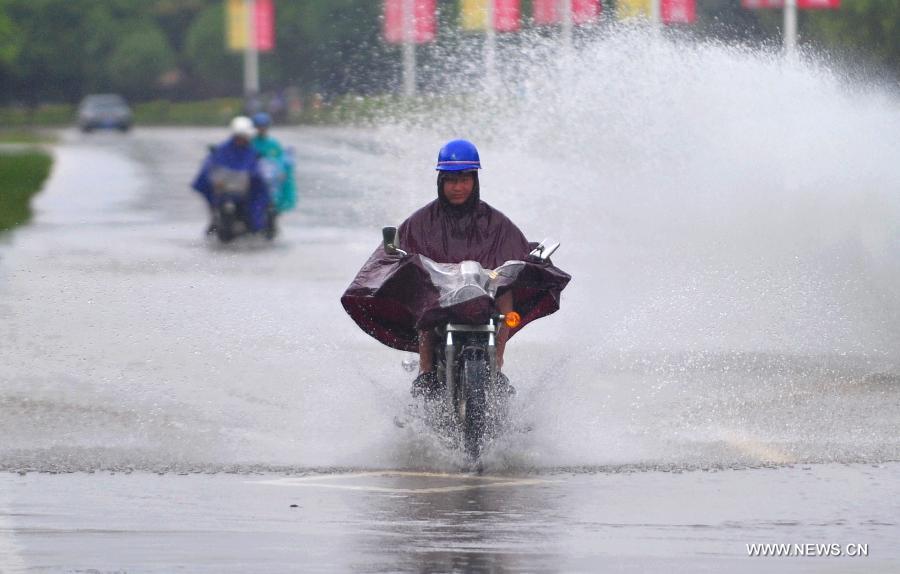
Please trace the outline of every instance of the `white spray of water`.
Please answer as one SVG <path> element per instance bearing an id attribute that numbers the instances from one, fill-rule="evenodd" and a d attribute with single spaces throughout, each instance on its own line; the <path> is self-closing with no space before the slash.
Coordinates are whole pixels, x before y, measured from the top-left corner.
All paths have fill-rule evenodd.
<path id="1" fill-rule="evenodd" d="M 515 431 L 486 453 L 489 469 L 642 463 L 723 464 L 746 461 L 897 459 L 897 364 L 900 335 L 900 164 L 900 113 L 896 102 L 874 91 L 853 90 L 821 64 L 788 65 L 767 54 L 740 48 L 659 39 L 639 30 L 621 29 L 588 43 L 560 63 L 552 45 L 540 43 L 510 58 L 522 75 L 503 94 L 435 97 L 432 112 L 366 130 L 301 130 L 284 138 L 300 146 L 301 213 L 286 217 L 284 239 L 271 250 L 216 250 L 183 238 L 195 236 L 204 216 L 202 203 L 186 189 L 207 142 L 224 134 L 203 131 L 180 143 L 197 150 L 197 158 L 173 157 L 167 131 L 135 133 L 134 152 L 164 159 L 166 164 L 146 186 L 144 212 L 130 208 L 133 191 L 101 186 L 89 194 L 68 188 L 67 181 L 85 181 L 77 156 L 58 163 L 49 194 L 41 195 L 36 226 L 22 230 L 20 244 L 3 263 L 14 272 L 5 290 L 28 311 L 9 310 L 8 340 L 17 340 L 5 388 L 3 429 L 11 438 L 0 464 L 20 466 L 123 467 L 253 463 L 308 468 L 314 466 L 457 468 L 461 459 L 433 436 L 391 424 L 409 399 L 399 356 L 360 332 L 340 309 L 336 299 L 376 244 L 380 225 L 401 220 L 435 193 L 432 163 L 441 144 L 457 136 L 474 140 L 483 154 L 482 197 L 511 217 L 533 240 L 553 234 L 564 243 L 554 262 L 574 276 L 557 314 L 530 325 L 509 344 L 507 368 L 518 394 Z M 85 227 L 66 206 L 77 199 L 105 216 Z M 447 66 L 464 72 L 442 83 L 473 86 L 477 61 Z M 246 307 L 250 293 L 265 293 L 265 303 Z M 127 201 L 110 210 L 110 196 Z M 91 165 L 108 165 L 112 152 Z"/>
<path id="2" fill-rule="evenodd" d="M 524 417 L 538 421 L 535 431 L 502 455 L 516 464 L 585 464 L 695 458 L 692 446 L 673 449 L 671 443 L 705 442 L 705 462 L 760 457 L 761 448 L 746 445 L 775 440 L 766 426 L 795 427 L 785 458 L 824 458 L 829 425 L 843 416 L 839 407 L 805 403 L 797 415 L 769 409 L 768 394 L 791 400 L 798 393 L 875 373 L 896 373 L 900 350 L 900 123 L 898 102 L 874 89 L 850 86 L 825 65 L 811 60 L 790 64 L 771 54 L 747 48 L 667 39 L 631 27 L 612 30 L 561 60 L 545 42 L 516 55 L 514 64 L 523 74 L 499 95 L 470 94 L 463 107 L 454 96 L 434 97 L 433 111 L 382 129 L 384 140 L 394 144 L 399 213 L 422 202 L 422 189 L 434 189 L 428 174 L 411 182 L 410 166 L 427 165 L 442 142 L 460 136 L 476 141 L 483 157 L 482 198 L 508 214 L 533 240 L 553 234 L 564 242 L 555 262 L 574 276 L 558 314 L 530 326 L 511 343 L 509 372 L 523 389 Z M 868 439 L 859 452 L 884 452 L 883 438 Z"/>

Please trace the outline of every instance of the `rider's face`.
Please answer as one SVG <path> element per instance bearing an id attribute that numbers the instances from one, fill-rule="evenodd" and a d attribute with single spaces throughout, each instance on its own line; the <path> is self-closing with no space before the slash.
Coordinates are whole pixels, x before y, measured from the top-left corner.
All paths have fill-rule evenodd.
<path id="1" fill-rule="evenodd" d="M 448 201 L 453 205 L 462 205 L 469 199 L 473 192 L 475 179 L 473 173 L 459 173 L 449 172 L 442 175 L 443 187 L 443 192 Z"/>

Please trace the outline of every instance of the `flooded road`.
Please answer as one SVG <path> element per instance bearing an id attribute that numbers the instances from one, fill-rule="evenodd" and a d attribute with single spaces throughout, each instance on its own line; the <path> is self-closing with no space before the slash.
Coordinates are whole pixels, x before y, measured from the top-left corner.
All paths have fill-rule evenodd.
<path id="1" fill-rule="evenodd" d="M 643 472 L 552 473 L 520 478 L 391 471 L 297 476 L 216 474 L 210 475 L 95 474 L 0 476 L 0 572 L 494 572 L 576 573 L 587 572 L 896 572 L 900 557 L 896 542 L 900 464 L 879 465 L 841 465 L 683 473 Z M 765 556 L 751 545 L 787 545 L 789 554 Z"/>
<path id="2" fill-rule="evenodd" d="M 432 194 L 431 152 L 414 153 L 424 165 L 414 171 L 377 130 L 323 129 L 284 130 L 279 136 L 297 149 L 301 209 L 284 217 L 281 236 L 272 245 L 247 242 L 225 249 L 202 238 L 206 208 L 188 188 L 206 144 L 224 135 L 221 130 L 139 129 L 129 136 L 62 134 L 51 179 L 36 200 L 34 222 L 5 237 L 0 248 L 0 340 L 3 364 L 0 397 L 0 535 L 0 572 L 418 572 L 773 571 L 889 572 L 900 567 L 897 487 L 900 477 L 900 387 L 891 354 L 764 352 L 747 348 L 662 351 L 603 347 L 600 331 L 611 327 L 603 310 L 591 324 L 579 316 L 604 284 L 595 278 L 614 256 L 586 229 L 565 230 L 557 264 L 576 275 L 559 314 L 533 325 L 510 345 L 509 374 L 520 390 L 514 415 L 526 432 L 509 434 L 487 451 L 484 475 L 469 474 L 459 454 L 422 429 L 394 426 L 408 401 L 409 376 L 398 365 L 405 355 L 382 347 L 355 328 L 338 304 L 339 295 L 378 241 L 380 224 L 399 221 Z M 750 557 L 747 544 L 841 544 L 843 556 Z M 544 233 L 543 210 L 524 209 L 509 191 L 496 197 L 529 233 Z M 852 544 L 867 545 L 869 556 L 849 557 Z"/>
<path id="3" fill-rule="evenodd" d="M 205 207 L 188 186 L 208 144 L 224 136 L 224 130 L 141 129 L 129 136 L 63 134 L 51 180 L 35 201 L 35 221 L 5 237 L 0 248 L 0 341 L 3 360 L 0 429 L 0 468 L 54 470 L 262 467 L 458 469 L 460 459 L 431 438 L 390 424 L 408 402 L 409 375 L 399 367 L 405 355 L 385 348 L 357 329 L 339 306 L 339 296 L 378 241 L 381 225 L 398 222 L 433 195 L 432 152 L 442 141 L 424 132 L 401 138 L 390 130 L 319 129 L 282 130 L 281 139 L 296 148 L 302 207 L 282 219 L 283 234 L 272 244 L 247 242 L 227 249 L 204 240 Z M 900 264 L 892 243 L 900 240 L 896 225 L 873 250 L 868 232 L 894 220 L 889 203 L 879 216 L 847 210 L 847 219 L 817 249 L 791 218 L 783 222 L 798 235 L 790 246 L 767 251 L 753 238 L 755 253 L 708 259 L 693 236 L 648 234 L 622 241 L 638 222 L 663 215 L 629 205 L 597 212 L 607 220 L 603 226 L 588 226 L 594 212 L 574 206 L 580 191 L 561 197 L 539 183 L 518 182 L 503 149 L 485 144 L 483 154 L 497 163 L 483 178 L 484 198 L 505 210 L 533 238 L 554 234 L 563 240 L 557 263 L 575 276 L 558 313 L 525 329 L 510 347 L 508 373 L 519 390 L 518 426 L 536 431 L 510 437 L 487 455 L 489 468 L 518 469 L 628 465 L 695 467 L 800 462 L 880 462 L 900 459 L 900 389 L 897 367 L 900 291 L 891 277 Z M 663 268 L 657 260 L 666 249 L 673 260 Z"/>

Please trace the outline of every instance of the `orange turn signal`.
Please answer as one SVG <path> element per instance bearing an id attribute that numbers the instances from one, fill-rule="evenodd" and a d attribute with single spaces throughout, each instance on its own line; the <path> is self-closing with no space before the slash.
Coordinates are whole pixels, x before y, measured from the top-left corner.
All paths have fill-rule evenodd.
<path id="1" fill-rule="evenodd" d="M 505 314 L 504 320 L 506 325 L 511 328 L 517 328 L 521 323 L 521 316 L 516 312 L 512 311 Z"/>

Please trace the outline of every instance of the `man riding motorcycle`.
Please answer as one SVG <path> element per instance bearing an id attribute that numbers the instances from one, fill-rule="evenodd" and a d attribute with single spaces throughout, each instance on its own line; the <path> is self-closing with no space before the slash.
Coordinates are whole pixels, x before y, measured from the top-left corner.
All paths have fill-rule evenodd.
<path id="1" fill-rule="evenodd" d="M 411 215 L 398 229 L 398 246 L 407 251 L 424 255 L 439 263 L 458 263 L 465 260 L 478 261 L 485 269 L 492 269 L 509 260 L 525 259 L 529 251 L 529 243 L 518 227 L 499 211 L 480 199 L 478 172 L 481 168 L 480 156 L 474 144 L 466 139 L 451 140 L 439 151 L 437 166 L 437 198 Z M 433 370 L 433 331 L 419 331 L 419 357 L 420 373 L 413 384 L 413 393 L 427 395 L 433 392 L 436 380 Z M 502 368 L 506 341 L 510 330 L 503 324 L 496 335 L 497 367 Z M 509 292 L 496 300 L 497 310 L 501 313 L 512 311 L 514 302 Z M 501 372 L 504 382 L 508 382 Z"/>
<path id="2" fill-rule="evenodd" d="M 524 260 L 529 254 L 529 243 L 520 229 L 498 210 L 481 200 L 478 172 L 481 168 L 480 156 L 476 147 L 469 140 L 460 139 L 450 141 L 439 150 L 437 166 L 437 198 L 415 212 L 399 226 L 397 237 L 397 247 L 411 253 L 423 255 L 439 263 L 459 263 L 467 260 L 476 261 L 486 269 L 493 269 L 510 260 Z M 418 334 L 419 374 L 413 384 L 413 394 L 428 396 L 434 392 L 437 381 L 433 368 L 434 334 L 429 330 L 420 330 Z M 503 325 L 497 333 L 497 366 L 502 369 L 505 346 L 510 330 Z M 513 311 L 513 292 L 508 292 L 496 300 L 497 310 L 501 313 Z"/>
<path id="3" fill-rule="evenodd" d="M 399 228 L 383 227 L 381 246 L 371 255 L 342 296 L 340 302 L 353 321 L 368 334 L 389 347 L 419 354 L 420 373 L 413 383 L 412 395 L 423 398 L 425 422 L 447 439 L 461 446 L 469 460 L 477 463 L 484 448 L 507 429 L 510 397 L 514 392 L 501 368 L 506 341 L 530 322 L 558 311 L 561 292 L 572 278 L 549 261 L 559 244 L 549 240 L 531 245 L 508 217 L 481 200 L 477 171 L 481 168 L 479 153 L 469 140 L 453 140 L 440 149 L 437 166 L 437 198 L 412 214 Z"/>
<path id="4" fill-rule="evenodd" d="M 268 191 L 259 170 L 259 156 L 251 145 L 251 140 L 255 134 L 253 123 L 248 117 L 238 116 L 231 121 L 230 127 L 231 135 L 228 140 L 212 149 L 203 164 L 199 173 L 193 182 L 192 187 L 205 198 L 210 208 L 212 220 L 207 230 L 208 234 L 216 233 L 215 210 L 222 198 L 216 193 L 214 181 L 217 168 L 247 173 L 249 177 L 249 192 L 240 207 L 241 218 L 250 232 L 260 232 L 267 228 L 270 200 Z"/>
<path id="5" fill-rule="evenodd" d="M 272 117 L 267 113 L 261 112 L 254 115 L 252 119 L 256 134 L 251 143 L 263 162 L 273 162 L 276 169 L 281 171 L 281 176 L 270 191 L 274 209 L 279 214 L 292 209 L 296 206 L 296 189 L 293 170 L 293 163 L 278 141 L 268 133 L 272 125 Z"/>

